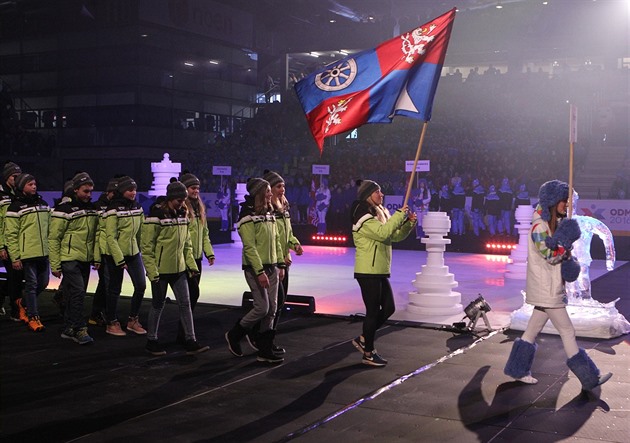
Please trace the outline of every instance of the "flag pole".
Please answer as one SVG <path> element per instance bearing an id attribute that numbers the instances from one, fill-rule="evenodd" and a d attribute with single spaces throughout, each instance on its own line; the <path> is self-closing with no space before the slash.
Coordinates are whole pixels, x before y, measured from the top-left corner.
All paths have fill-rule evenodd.
<path id="1" fill-rule="evenodd" d="M 428 125 L 428 121 L 424 121 L 417 149 L 416 155 L 414 161 L 410 179 L 409 180 L 406 193 L 403 204 L 403 207 L 407 205 L 410 196 L 415 174 L 416 172 L 417 166 L 421 152 L 422 147 L 426 130 Z"/>
<path id="2" fill-rule="evenodd" d="M 570 129 L 569 140 L 570 144 L 569 157 L 569 192 L 567 217 L 570 218 L 572 217 L 573 207 L 573 182 L 574 160 L 574 144 L 577 140 L 577 108 L 574 104 L 570 104 Z"/>

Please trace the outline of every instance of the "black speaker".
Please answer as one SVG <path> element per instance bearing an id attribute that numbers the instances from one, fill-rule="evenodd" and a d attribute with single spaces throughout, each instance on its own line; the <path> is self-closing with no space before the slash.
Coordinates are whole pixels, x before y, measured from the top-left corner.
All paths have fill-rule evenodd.
<path id="1" fill-rule="evenodd" d="M 288 294 L 287 299 L 284 305 L 283 310 L 287 312 L 296 312 L 304 314 L 313 314 L 315 311 L 315 300 L 313 296 L 296 295 Z M 242 299 L 242 308 L 251 308 L 253 305 L 253 299 L 250 291 L 244 291 Z"/>

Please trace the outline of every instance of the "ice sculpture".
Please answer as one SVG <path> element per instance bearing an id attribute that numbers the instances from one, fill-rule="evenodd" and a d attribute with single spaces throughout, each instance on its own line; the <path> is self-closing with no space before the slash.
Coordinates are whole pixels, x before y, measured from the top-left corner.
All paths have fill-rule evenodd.
<path id="1" fill-rule="evenodd" d="M 615 262 L 615 251 L 613 235 L 608 227 L 600 220 L 593 217 L 580 215 L 577 214 L 577 202 L 579 198 L 578 194 L 574 190 L 573 195 L 573 204 L 572 217 L 578 222 L 581 232 L 581 237 L 573 245 L 572 255 L 577 259 L 581 267 L 580 273 L 576 281 L 565 285 L 570 304 L 579 304 L 592 299 L 590 278 L 589 271 L 592 260 L 590 251 L 592 238 L 595 234 L 603 241 L 605 249 L 606 263 L 606 269 L 611 272 L 614 268 Z"/>

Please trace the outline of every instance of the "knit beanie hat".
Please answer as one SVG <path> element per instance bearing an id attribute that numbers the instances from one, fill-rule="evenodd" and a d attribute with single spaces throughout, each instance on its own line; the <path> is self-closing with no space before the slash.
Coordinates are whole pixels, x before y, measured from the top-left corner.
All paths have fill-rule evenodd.
<path id="1" fill-rule="evenodd" d="M 12 162 L 8 162 L 4 165 L 3 172 L 3 181 L 6 183 L 9 178 L 13 175 L 16 174 L 20 174 L 22 173 L 22 169 L 16 164 Z"/>
<path id="2" fill-rule="evenodd" d="M 181 181 L 175 181 L 168 184 L 167 189 L 166 197 L 167 201 L 169 200 L 184 199 L 188 196 L 187 188 Z"/>
<path id="3" fill-rule="evenodd" d="M 184 184 L 186 188 L 193 186 L 200 186 L 200 181 L 194 174 L 190 173 L 186 173 L 181 176 L 180 181 Z"/>
<path id="4" fill-rule="evenodd" d="M 67 180 L 64 184 L 63 188 L 63 192 L 62 196 L 65 197 L 72 197 L 74 194 L 74 184 L 73 180 Z"/>
<path id="5" fill-rule="evenodd" d="M 270 186 L 269 182 L 261 178 L 250 178 L 247 182 L 246 188 L 250 196 L 254 196 L 261 192 L 261 190 L 265 190 L 267 186 Z"/>
<path id="6" fill-rule="evenodd" d="M 137 185 L 136 182 L 130 177 L 128 176 L 124 176 L 119 178 L 118 187 L 117 189 L 120 194 L 122 194 L 127 191 L 134 189 L 137 189 Z"/>
<path id="7" fill-rule="evenodd" d="M 117 190 L 118 188 L 120 178 L 119 177 L 115 177 L 110 179 L 106 187 L 105 192 L 112 192 Z"/>
<path id="8" fill-rule="evenodd" d="M 73 187 L 73 189 L 77 189 L 84 185 L 88 184 L 93 186 L 95 184 L 94 183 L 90 176 L 85 172 L 80 172 L 75 175 L 72 179 Z"/>
<path id="9" fill-rule="evenodd" d="M 264 172 L 263 179 L 269 182 L 271 188 L 280 183 L 284 183 L 285 182 L 283 178 L 277 173 L 273 171 L 265 170 Z"/>
<path id="10" fill-rule="evenodd" d="M 367 200 L 375 191 L 380 190 L 380 186 L 374 181 L 370 180 L 358 180 L 356 183 L 358 187 L 357 196 L 357 200 Z"/>
<path id="11" fill-rule="evenodd" d="M 23 191 L 24 188 L 27 183 L 35 179 L 36 178 L 32 175 L 27 173 L 21 173 L 15 180 L 15 188 L 19 191 Z"/>
<path id="12" fill-rule="evenodd" d="M 546 182 L 540 187 L 539 194 L 539 204 L 542 209 L 541 218 L 548 222 L 551 220 L 551 215 L 549 208 L 554 206 L 561 201 L 568 200 L 569 187 L 567 183 L 557 180 L 552 180 L 547 182 Z"/>

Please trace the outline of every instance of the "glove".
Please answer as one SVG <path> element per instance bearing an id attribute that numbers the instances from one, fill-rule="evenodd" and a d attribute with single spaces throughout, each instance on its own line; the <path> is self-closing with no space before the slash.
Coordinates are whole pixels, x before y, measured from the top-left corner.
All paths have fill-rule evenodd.
<path id="1" fill-rule="evenodd" d="M 561 263 L 561 274 L 563 279 L 567 282 L 574 282 L 578 278 L 580 271 L 580 265 L 578 261 L 573 257 L 566 260 Z"/>
<path id="2" fill-rule="evenodd" d="M 555 251 L 560 245 L 566 249 L 571 250 L 573 242 L 580 238 L 581 232 L 578 224 L 575 219 L 563 219 L 559 224 L 556 230 L 552 236 L 545 239 L 546 246 Z"/>

